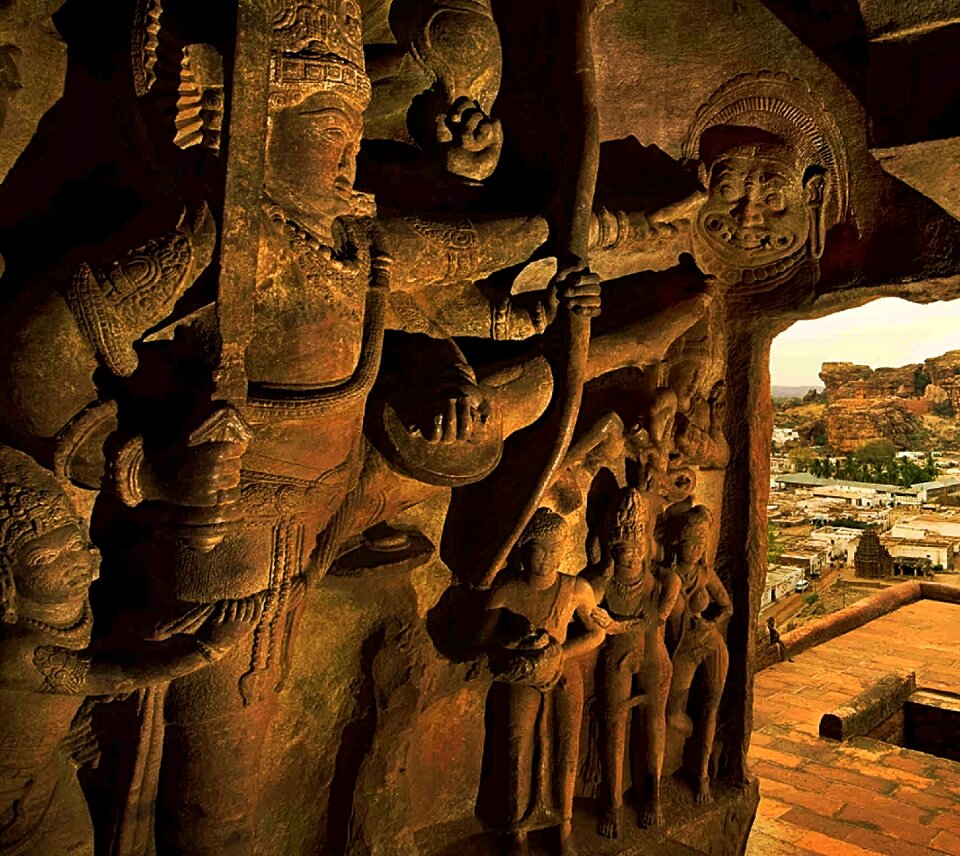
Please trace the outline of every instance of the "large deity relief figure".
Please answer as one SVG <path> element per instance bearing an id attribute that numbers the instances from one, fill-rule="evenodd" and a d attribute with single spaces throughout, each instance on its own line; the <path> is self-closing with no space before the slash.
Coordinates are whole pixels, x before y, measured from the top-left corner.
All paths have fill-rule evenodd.
<path id="1" fill-rule="evenodd" d="M 416 487 L 414 479 L 396 477 L 362 435 L 367 399 L 378 373 L 387 327 L 431 336 L 440 355 L 430 370 L 456 379 L 425 400 L 426 417 L 415 413 L 418 448 L 437 448 L 441 455 L 472 440 L 473 426 L 484 417 L 483 393 L 455 345 L 422 310 L 415 287 L 425 290 L 494 270 L 516 258 L 516 242 L 495 240 L 513 228 L 532 249 L 544 240 L 545 230 L 528 218 L 465 230 L 412 218 L 380 223 L 371 198 L 353 190 L 355 162 L 371 87 L 364 70 L 359 7 L 351 2 L 276 0 L 269 5 L 269 73 L 263 190 L 254 219 L 260 228 L 251 327 L 244 360 L 248 391 L 240 410 L 252 430 L 240 480 L 239 521 L 205 551 L 185 549 L 175 538 L 141 543 L 127 560 L 146 569 L 169 557 L 170 574 L 143 574 L 152 607 L 167 627 L 189 626 L 195 617 L 266 591 L 263 613 L 249 644 L 239 647 L 212 671 L 173 682 L 166 692 L 166 716 L 157 827 L 158 847 L 189 853 L 246 853 L 253 847 L 261 750 L 294 649 L 293 641 L 305 586 L 325 576 L 347 537 L 383 518 L 376 486 L 370 474 Z M 596 308 L 599 285 L 585 273 L 552 292 L 558 304 L 569 298 Z M 190 319 L 200 329 L 213 315 L 209 306 Z M 126 482 L 136 488 L 136 472 L 131 464 Z M 488 305 L 484 302 L 482 324 L 490 326 Z M 163 526 L 145 506 L 142 517 Z M 368 498 L 376 509 L 366 518 Z"/>
<path id="2" fill-rule="evenodd" d="M 263 603 L 253 598 L 242 612 L 208 614 L 190 633 L 171 634 L 167 640 L 130 645 L 122 657 L 90 646 L 93 618 L 87 589 L 97 579 L 100 557 L 90 543 L 87 528 L 56 479 L 23 453 L 0 445 L 0 713 L 0 852 L 6 856 L 47 853 L 93 854 L 93 826 L 76 774 L 77 766 L 95 759 L 98 754 L 84 697 L 122 694 L 188 674 L 222 658 L 239 638 L 252 629 Z"/>

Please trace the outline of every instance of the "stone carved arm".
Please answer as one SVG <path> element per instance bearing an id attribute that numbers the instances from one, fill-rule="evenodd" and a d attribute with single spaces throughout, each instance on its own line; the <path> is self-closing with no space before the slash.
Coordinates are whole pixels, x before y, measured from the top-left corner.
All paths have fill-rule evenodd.
<path id="1" fill-rule="evenodd" d="M 192 443 L 188 440 L 163 449 L 145 449 L 143 438 L 139 435 L 131 437 L 116 433 L 108 441 L 105 447 L 107 456 L 105 486 L 128 506 L 133 507 L 145 499 L 195 507 L 213 507 L 219 503 L 224 492 L 231 491 L 239 485 L 241 460 L 246 447 L 246 440 Z"/>
<path id="2" fill-rule="evenodd" d="M 559 299 L 583 302 L 585 309 L 594 309 L 595 291 L 558 294 L 551 286 L 557 276 L 556 261 L 549 258 L 549 228 L 546 218 L 534 215 L 472 221 L 464 219 L 452 221 L 428 220 L 416 216 L 386 217 L 380 220 L 394 257 L 394 290 L 411 294 L 431 318 L 438 319 L 446 335 L 522 339 L 542 333 L 556 314 Z M 699 195 L 648 217 L 641 212 L 612 214 L 603 209 L 592 214 L 589 240 L 592 271 L 601 281 L 643 270 L 660 270 L 673 266 L 687 246 L 684 216 L 703 202 Z M 488 298 L 471 284 L 498 272 L 530 263 L 523 292 Z"/>
<path id="3" fill-rule="evenodd" d="M 602 209 L 595 213 L 591 225 L 591 266 L 606 280 L 645 270 L 663 270 L 674 266 L 682 253 L 691 251 L 690 225 L 706 198 L 705 192 L 699 190 L 682 200 L 649 214 L 643 211 L 613 212 Z"/>
<path id="4" fill-rule="evenodd" d="M 498 677 L 502 680 L 513 681 L 522 681 L 531 676 L 534 670 L 534 661 L 532 657 L 517 655 L 508 661 L 499 663 L 495 669 L 491 663 L 491 657 L 497 644 L 500 621 L 507 607 L 506 600 L 502 595 L 502 589 L 493 589 L 488 596 L 480 627 L 474 642 L 474 647 L 477 653 L 477 661 L 469 672 L 469 679 Z"/>
<path id="5" fill-rule="evenodd" d="M 606 631 L 597 620 L 598 605 L 593 588 L 589 582 L 581 577 L 576 577 L 574 596 L 576 600 L 576 614 L 583 624 L 587 632 L 572 638 L 568 636 L 567 640 L 563 645 L 563 655 L 565 659 L 574 658 L 581 656 L 598 647 L 603 641 L 606 635 Z"/>
<path id="6" fill-rule="evenodd" d="M 161 641 L 147 643 L 132 662 L 98 656 L 89 649 L 74 650 L 53 645 L 40 645 L 33 650 L 33 666 L 43 680 L 37 692 L 67 695 L 105 695 L 128 692 L 155 684 L 168 682 L 191 673 L 224 657 L 238 641 L 253 630 L 262 612 L 264 598 L 256 596 L 242 601 L 227 601 L 212 607 L 209 616 L 195 634 L 179 633 Z"/>
<path id="7" fill-rule="evenodd" d="M 216 241 L 216 226 L 206 202 L 184 209 L 173 231 L 130 251 L 110 264 L 94 268 L 83 264 L 63 293 L 79 327 L 103 364 L 115 375 L 128 376 L 137 368 L 138 359 L 132 345 L 147 330 L 168 315 L 179 298 L 196 280 L 210 262 Z"/>
<path id="8" fill-rule="evenodd" d="M 660 592 L 658 602 L 658 625 L 664 626 L 673 611 L 678 599 L 681 589 L 681 582 L 679 576 L 671 567 L 661 569 L 660 578 Z"/>
<path id="9" fill-rule="evenodd" d="M 658 313 L 592 338 L 587 369 L 588 380 L 621 368 L 632 367 L 642 368 L 658 360 L 670 345 L 705 315 L 713 300 L 713 292 L 710 288 L 670 306 Z"/>
<path id="10" fill-rule="evenodd" d="M 25 290 L 5 315 L 0 330 L 0 424 L 18 444 L 59 475 L 90 489 L 100 488 L 105 466 L 103 443 L 117 428 L 116 402 L 101 399 L 94 377 L 100 365 L 118 377 L 133 374 L 139 361 L 133 346 L 145 332 L 170 313 L 174 305 L 209 264 L 216 240 L 215 224 L 206 203 L 184 208 L 174 229 L 101 266 L 81 265 L 69 282 L 57 291 L 47 280 Z"/>
<path id="11" fill-rule="evenodd" d="M 707 571 L 706 588 L 712 600 L 720 609 L 714 620 L 719 631 L 725 638 L 727 625 L 733 613 L 732 601 L 724 585 L 710 564 Z"/>

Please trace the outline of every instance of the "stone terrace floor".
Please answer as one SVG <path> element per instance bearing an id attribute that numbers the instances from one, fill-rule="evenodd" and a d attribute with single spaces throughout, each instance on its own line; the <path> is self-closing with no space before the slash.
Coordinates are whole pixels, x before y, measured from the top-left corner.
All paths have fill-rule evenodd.
<path id="1" fill-rule="evenodd" d="M 920 600 L 795 657 L 795 662 L 780 663 L 757 674 L 755 683 L 754 728 L 750 752 L 751 769 L 760 779 L 761 802 L 746 852 L 747 856 L 866 856 L 877 854 L 900 856 L 960 855 L 960 764 L 861 737 L 841 744 L 818 738 L 819 717 L 839 706 L 884 675 L 898 669 L 915 670 L 918 686 L 960 692 L 960 606 Z"/>

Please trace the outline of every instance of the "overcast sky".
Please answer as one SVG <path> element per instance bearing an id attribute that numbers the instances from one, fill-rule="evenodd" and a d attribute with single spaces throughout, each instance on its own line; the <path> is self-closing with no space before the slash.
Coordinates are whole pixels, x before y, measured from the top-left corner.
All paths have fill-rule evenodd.
<path id="1" fill-rule="evenodd" d="M 960 300 L 919 305 L 895 298 L 886 298 L 817 320 L 798 322 L 774 340 L 771 351 L 771 378 L 773 384 L 783 386 L 821 385 L 818 375 L 822 362 L 844 361 L 868 365 L 873 368 L 923 362 L 925 358 L 960 348 Z"/>

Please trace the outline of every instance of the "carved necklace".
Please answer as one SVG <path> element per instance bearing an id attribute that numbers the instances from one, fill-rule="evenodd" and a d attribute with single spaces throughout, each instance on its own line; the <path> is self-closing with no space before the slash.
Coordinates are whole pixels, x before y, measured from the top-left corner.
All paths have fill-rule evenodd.
<path id="1" fill-rule="evenodd" d="M 316 268 L 327 266 L 337 270 L 356 271 L 358 264 L 355 252 L 351 255 L 328 246 L 306 229 L 288 217 L 279 204 L 270 201 L 266 207 L 267 214 L 273 222 L 283 229 L 292 250 L 303 268 L 312 273 L 317 273 Z"/>
<path id="2" fill-rule="evenodd" d="M 68 625 L 56 625 L 30 617 L 22 616 L 17 620 L 45 634 L 62 639 L 85 636 L 92 630 L 93 618 L 89 600 L 85 598 L 80 616 L 72 623 Z"/>
<path id="3" fill-rule="evenodd" d="M 645 575 L 641 575 L 638 579 L 631 582 L 621 582 L 614 576 L 611 581 L 620 594 L 626 597 L 634 595 L 642 586 L 645 580 Z"/>

